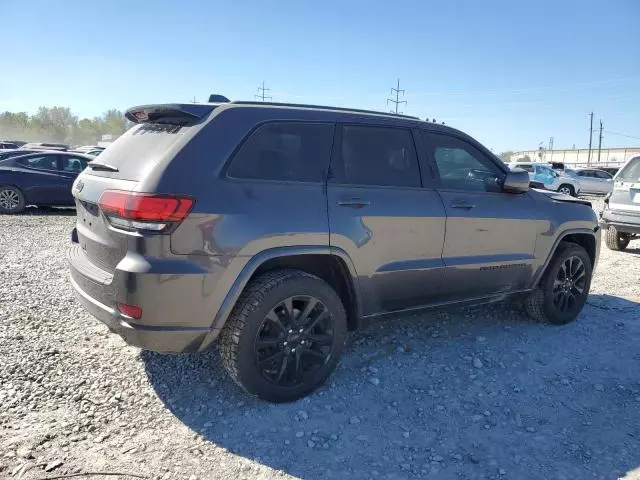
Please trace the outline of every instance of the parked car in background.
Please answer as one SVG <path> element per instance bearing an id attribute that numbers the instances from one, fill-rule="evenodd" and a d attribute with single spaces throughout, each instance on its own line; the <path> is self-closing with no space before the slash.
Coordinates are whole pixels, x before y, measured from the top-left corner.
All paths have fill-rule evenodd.
<path id="1" fill-rule="evenodd" d="M 0 140 L 0 143 L 4 143 L 16 145 L 18 148 L 26 144 L 26 142 L 18 140 L 4 139 L 5 140 Z"/>
<path id="2" fill-rule="evenodd" d="M 606 232 L 606 245 L 613 250 L 625 250 L 632 240 L 640 239 L 640 156 L 630 159 L 620 170 L 614 178 L 613 192 L 605 198 L 603 211 L 601 212 L 600 225 Z"/>
<path id="3" fill-rule="evenodd" d="M 16 144 L 11 142 L 1 141 L 0 142 L 0 149 L 17 149 L 19 146 Z"/>
<path id="4" fill-rule="evenodd" d="M 27 143 L 20 147 L 21 149 L 42 150 L 51 150 L 64 151 L 68 150 L 69 146 L 65 144 L 56 143 L 36 142 L 30 142 L 32 143 Z"/>
<path id="5" fill-rule="evenodd" d="M 73 206 L 74 202 L 71 189 L 74 180 L 93 158 L 85 155 L 53 151 L 41 151 L 20 156 L 16 156 L 0 161 L 0 213 L 20 213 L 27 205 L 50 206 Z"/>
<path id="6" fill-rule="evenodd" d="M 39 150 L 23 149 L 18 149 L 0 150 L 0 161 L 10 158 L 27 155 L 33 153 L 39 152 Z"/>
<path id="7" fill-rule="evenodd" d="M 105 149 L 97 149 L 93 150 L 89 150 L 84 152 L 85 155 L 96 156 L 100 155 L 104 150 Z"/>
<path id="8" fill-rule="evenodd" d="M 89 152 L 100 152 L 104 150 L 106 148 L 97 146 L 93 146 L 87 145 L 89 146 L 83 146 L 75 147 L 72 149 L 68 151 L 70 151 L 87 154 L 94 154 Z M 95 153 L 96 156 L 99 153 Z"/>
<path id="9" fill-rule="evenodd" d="M 530 190 L 528 174 L 510 170 L 486 148 L 459 130 L 407 116 L 338 108 L 258 102 L 232 102 L 221 104 L 149 105 L 128 110 L 125 117 L 137 124 L 120 137 L 78 177 L 73 190 L 76 199 L 77 219 L 69 255 L 72 284 L 85 308 L 131 344 L 161 352 L 200 352 L 219 339 L 222 361 L 230 375 L 245 391 L 271 401 L 294 401 L 322 385 L 338 363 L 349 330 L 357 329 L 363 319 L 432 306 L 492 302 L 516 293 L 524 297 L 528 314 L 538 320 L 562 325 L 575 319 L 585 303 L 600 246 L 596 215 L 588 202 L 548 191 Z"/>
<path id="10" fill-rule="evenodd" d="M 548 165 L 549 166 L 555 171 L 556 171 L 560 173 L 564 172 L 565 168 L 565 164 L 562 162 L 549 162 Z"/>
<path id="11" fill-rule="evenodd" d="M 573 178 L 557 171 L 553 170 L 549 165 L 540 163 L 530 162 L 513 162 L 508 164 L 509 168 L 513 169 L 518 168 L 522 169 L 528 172 L 531 181 L 543 185 L 545 189 L 562 193 L 567 195 L 576 196 L 581 192 L 581 183 L 577 178 Z"/>
<path id="12" fill-rule="evenodd" d="M 565 174 L 580 181 L 581 191 L 583 193 L 606 194 L 611 192 L 613 188 L 613 176 L 606 172 L 598 169 L 588 168 L 579 168 L 577 169 L 565 169 Z"/>

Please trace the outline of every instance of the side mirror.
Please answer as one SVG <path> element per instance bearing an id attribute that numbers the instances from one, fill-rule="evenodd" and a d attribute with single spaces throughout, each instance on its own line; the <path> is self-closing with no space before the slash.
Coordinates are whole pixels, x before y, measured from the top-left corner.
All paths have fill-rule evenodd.
<path id="1" fill-rule="evenodd" d="M 530 179 L 528 173 L 521 169 L 515 169 L 509 172 L 508 172 L 503 183 L 503 191 L 510 193 L 523 193 L 529 190 Z"/>

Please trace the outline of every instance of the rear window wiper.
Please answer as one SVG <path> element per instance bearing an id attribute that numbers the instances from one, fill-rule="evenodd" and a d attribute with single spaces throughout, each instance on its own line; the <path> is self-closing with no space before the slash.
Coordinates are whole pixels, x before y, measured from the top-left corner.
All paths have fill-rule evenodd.
<path id="1" fill-rule="evenodd" d="M 118 168 L 112 165 L 104 163 L 93 161 L 86 164 L 93 170 L 99 170 L 113 172 L 119 172 Z"/>

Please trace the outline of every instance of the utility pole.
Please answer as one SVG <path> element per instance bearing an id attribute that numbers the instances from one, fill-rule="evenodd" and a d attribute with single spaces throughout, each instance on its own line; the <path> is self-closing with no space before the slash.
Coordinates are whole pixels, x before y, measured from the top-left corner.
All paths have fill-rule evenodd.
<path id="1" fill-rule="evenodd" d="M 398 111 L 398 108 L 399 104 L 406 104 L 408 103 L 404 100 L 400 101 L 399 98 L 400 94 L 404 95 L 405 90 L 402 90 L 398 87 L 400 87 L 400 82 L 398 78 L 397 83 L 397 87 L 395 88 L 391 88 L 391 95 L 394 95 L 394 91 L 395 93 L 395 99 L 391 98 L 387 98 L 387 106 L 391 101 L 395 106 L 395 111 L 392 110 L 391 113 L 396 113 L 394 114 L 403 113 Z"/>
<path id="2" fill-rule="evenodd" d="M 603 137 L 603 124 L 601 118 L 600 121 L 600 131 L 599 135 L 598 154 L 598 163 L 600 162 L 601 150 L 602 141 Z"/>
<path id="3" fill-rule="evenodd" d="M 262 86 L 258 88 L 258 94 L 255 95 L 255 98 L 259 99 L 264 102 L 265 102 L 267 98 L 268 100 L 272 100 L 272 97 L 267 95 L 270 89 L 269 88 L 265 88 L 265 83 L 263 79 Z"/>
<path id="4" fill-rule="evenodd" d="M 591 165 L 590 164 L 592 145 L 593 123 L 593 112 L 591 112 L 590 115 L 590 137 L 589 144 L 588 157 L 587 166 Z"/>
<path id="5" fill-rule="evenodd" d="M 548 150 L 553 150 L 554 142 L 554 137 L 550 137 L 549 139 Z"/>
<path id="6" fill-rule="evenodd" d="M 196 98 L 194 95 L 193 99 L 193 103 L 196 104 L 197 103 Z"/>

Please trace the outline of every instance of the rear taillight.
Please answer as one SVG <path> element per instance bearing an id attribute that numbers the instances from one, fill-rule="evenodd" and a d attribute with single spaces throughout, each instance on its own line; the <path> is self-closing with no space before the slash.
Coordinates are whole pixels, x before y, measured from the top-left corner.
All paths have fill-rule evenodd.
<path id="1" fill-rule="evenodd" d="M 179 223 L 187 216 L 192 207 L 194 202 L 192 198 L 184 196 L 140 193 L 111 190 L 106 190 L 99 199 L 99 207 L 113 225 L 124 229 L 163 231 L 173 224 Z"/>
<path id="2" fill-rule="evenodd" d="M 126 316 L 135 319 L 139 319 L 142 315 L 142 308 L 138 306 L 121 303 L 117 301 L 117 307 L 120 312 L 121 313 Z"/>

